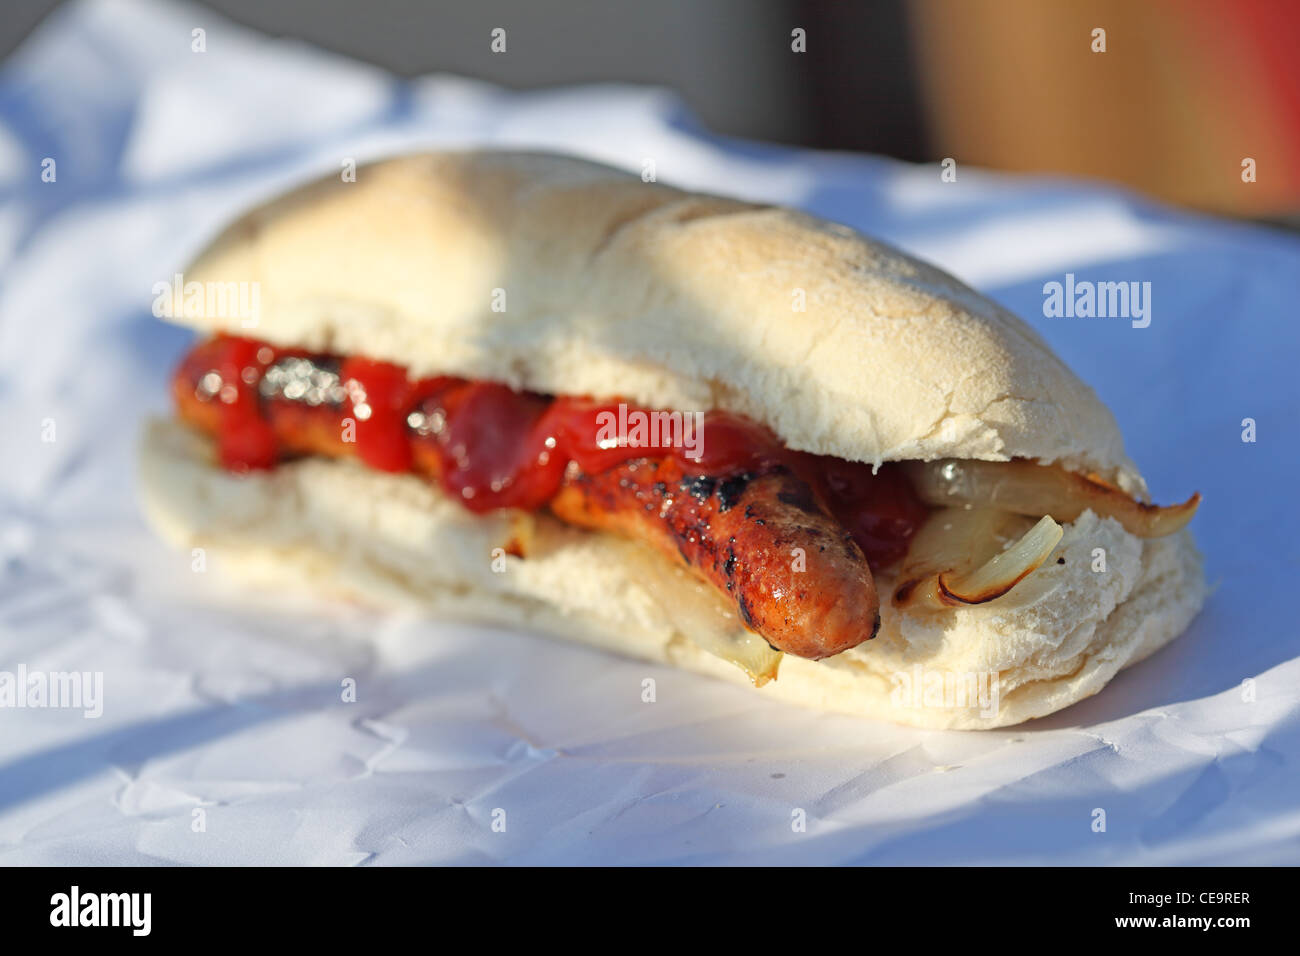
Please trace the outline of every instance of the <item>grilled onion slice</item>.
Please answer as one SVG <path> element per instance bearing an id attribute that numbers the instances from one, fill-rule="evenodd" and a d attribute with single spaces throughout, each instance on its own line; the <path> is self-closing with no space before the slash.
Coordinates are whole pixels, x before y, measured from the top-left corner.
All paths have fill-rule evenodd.
<path id="1" fill-rule="evenodd" d="M 892 603 L 902 609 L 942 609 L 988 602 L 1003 596 L 1042 564 L 1060 541 L 1064 530 L 1048 515 L 1024 532 L 1025 518 L 992 508 L 971 509 L 947 508 L 934 512 L 916 534 L 897 580 Z M 1003 542 L 1015 541 L 1003 551 Z"/>
<path id="2" fill-rule="evenodd" d="M 736 611 L 711 584 L 704 582 L 688 571 L 639 546 L 629 543 L 624 559 L 634 567 L 636 576 L 661 597 L 664 609 L 680 633 L 701 649 L 743 670 L 756 687 L 760 687 L 777 677 L 784 654 L 740 621 Z"/>
<path id="3" fill-rule="evenodd" d="M 930 462 L 909 462 L 906 467 L 917 494 L 928 504 L 944 507 L 960 506 L 991 507 L 1030 516 L 1048 515 L 1060 522 L 1071 522 L 1088 509 L 1103 517 L 1114 517 L 1128 532 L 1143 538 L 1166 536 L 1184 528 L 1199 507 L 1199 492 L 1180 505 L 1162 507 L 1138 502 L 1117 488 L 1093 477 L 1073 473 L 1054 465 L 1043 466 L 1031 461 L 989 462 L 959 459 L 943 459 Z"/>

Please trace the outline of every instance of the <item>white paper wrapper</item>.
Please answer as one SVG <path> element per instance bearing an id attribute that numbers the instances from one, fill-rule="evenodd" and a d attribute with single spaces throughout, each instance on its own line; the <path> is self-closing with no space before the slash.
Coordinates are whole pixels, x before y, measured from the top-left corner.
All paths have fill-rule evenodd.
<path id="1" fill-rule="evenodd" d="M 958 183 L 940 184 L 937 168 L 723 141 L 706 134 L 669 92 L 613 86 L 516 95 L 448 76 L 403 85 L 376 70 L 235 28 L 203 8 L 107 0 L 62 7 L 0 73 L 0 543 L 0 670 L 102 674 L 102 710 L 0 707 L 0 863 L 1065 863 L 1299 862 L 1300 632 L 1289 604 L 1298 557 L 1294 483 L 1300 243 L 1287 235 L 1171 212 L 1100 187 L 959 171 Z M 167 407 L 166 377 L 189 337 L 151 317 L 151 293 L 240 208 L 304 177 L 405 147 L 467 143 L 552 148 L 635 168 L 652 156 L 662 181 L 797 205 L 880 236 L 945 267 L 1028 317 L 1114 410 L 1158 501 L 1201 490 L 1207 499 L 1193 526 L 1217 591 L 1187 635 L 1086 702 L 1033 724 L 992 733 L 931 733 L 783 707 L 745 689 L 510 632 L 246 593 L 163 546 L 143 526 L 134 500 L 133 455 L 141 418 Z M 1042 318 L 1043 282 L 1076 277 L 1152 282 L 1152 324 L 1135 330 L 1124 320 Z M 641 703 L 642 678 L 657 679 L 657 703 Z M 191 52 L 193 28 L 205 28 L 207 53 Z M 1258 442 L 1242 443 L 1244 418 L 1257 422 Z M 56 161 L 57 181 L 41 181 L 43 159 Z M 356 681 L 357 702 L 342 702 L 344 679 Z"/>

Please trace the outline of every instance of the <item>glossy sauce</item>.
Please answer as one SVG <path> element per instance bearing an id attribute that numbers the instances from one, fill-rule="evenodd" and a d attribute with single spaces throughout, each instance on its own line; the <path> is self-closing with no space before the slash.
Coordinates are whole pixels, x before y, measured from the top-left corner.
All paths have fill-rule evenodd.
<path id="1" fill-rule="evenodd" d="M 720 477 L 784 465 L 815 488 L 829 509 L 859 544 L 873 569 L 889 566 L 904 556 L 911 538 L 928 513 L 901 472 L 887 463 L 873 475 L 870 465 L 787 450 L 770 430 L 740 415 L 714 410 L 704 416 L 700 459 L 691 458 L 684 444 L 632 445 L 597 442 L 599 414 L 607 411 L 618 417 L 619 401 L 547 396 L 513 390 L 501 384 L 447 377 L 410 380 L 401 366 L 352 356 L 341 361 L 329 393 L 309 398 L 310 404 L 336 410 L 358 457 L 369 467 L 388 472 L 420 471 L 436 474 L 442 487 L 471 511 L 481 513 L 501 508 L 543 509 L 559 489 L 570 461 L 581 471 L 594 475 L 636 458 L 674 456 L 689 474 Z M 248 339 L 221 335 L 198 346 L 182 362 L 177 381 L 196 382 L 195 397 L 219 407 L 218 447 L 222 467 L 240 472 L 274 467 L 279 457 L 276 435 L 263 410 L 268 393 L 258 389 L 268 369 L 290 358 L 306 358 L 324 365 L 335 360 Z"/>
<path id="2" fill-rule="evenodd" d="M 222 467 L 237 471 L 271 468 L 278 458 L 274 430 L 261 414 L 256 388 L 267 366 L 275 360 L 274 351 L 252 340 L 229 338 L 223 342 L 212 370 L 220 378 L 220 386 L 215 396 L 220 410 L 219 455 Z"/>

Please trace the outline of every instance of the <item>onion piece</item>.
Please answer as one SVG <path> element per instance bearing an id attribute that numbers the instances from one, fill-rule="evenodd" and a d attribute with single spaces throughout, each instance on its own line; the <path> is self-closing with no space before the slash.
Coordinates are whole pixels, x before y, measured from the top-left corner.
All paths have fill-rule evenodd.
<path id="1" fill-rule="evenodd" d="M 699 640 L 694 634 L 691 639 L 704 650 L 738 667 L 746 673 L 755 687 L 761 687 L 770 681 L 777 679 L 780 664 L 785 654 L 770 645 L 759 635 L 742 627 L 732 632 L 722 641 Z"/>
<path id="2" fill-rule="evenodd" d="M 1077 519 L 1087 508 L 1102 517 L 1112 517 L 1133 535 L 1145 538 L 1166 536 L 1182 529 L 1191 519 L 1200 504 L 1199 492 L 1180 505 L 1161 507 L 1136 501 L 1122 491 L 1096 477 L 1073 473 L 1054 465 L 1041 465 L 1032 461 L 990 462 L 960 459 L 941 459 L 933 462 L 906 462 L 907 472 L 919 497 L 929 505 L 991 507 L 1029 516 L 1049 515 L 1063 524 Z"/>
<path id="3" fill-rule="evenodd" d="M 981 565 L 1022 537 L 1034 522 L 1025 517 L 994 508 L 953 507 L 940 509 L 930 514 L 913 537 L 898 576 L 899 581 L 944 571 L 969 571 Z"/>
<path id="4" fill-rule="evenodd" d="M 712 585 L 700 581 L 684 570 L 674 569 L 676 580 L 674 587 L 666 588 L 662 593 L 672 604 L 669 614 L 673 621 L 692 642 L 709 653 L 742 669 L 757 688 L 777 677 L 783 654 L 755 632 L 746 628 L 715 594 Z"/>
<path id="5" fill-rule="evenodd" d="M 983 604 L 1001 597 L 1045 562 L 1063 536 L 1063 528 L 1049 516 L 1044 516 L 1008 548 L 999 551 L 999 541 L 1016 517 L 987 507 L 983 509 L 944 509 L 932 515 L 915 537 L 898 579 L 893 599 L 894 606 L 905 609 L 946 609 L 962 605 Z"/>
<path id="6" fill-rule="evenodd" d="M 1011 548 L 995 556 L 975 570 L 965 575 L 938 574 L 937 582 L 943 596 L 964 604 L 985 603 L 1003 595 L 1045 562 L 1065 534 L 1062 528 L 1051 516 L 1044 516 Z"/>
<path id="7" fill-rule="evenodd" d="M 629 544 L 626 559 L 634 568 L 634 574 L 661 598 L 661 605 L 678 631 L 701 649 L 743 670 L 757 688 L 777 678 L 784 654 L 742 623 L 735 608 L 710 584 L 699 579 L 692 573 L 637 545 Z"/>

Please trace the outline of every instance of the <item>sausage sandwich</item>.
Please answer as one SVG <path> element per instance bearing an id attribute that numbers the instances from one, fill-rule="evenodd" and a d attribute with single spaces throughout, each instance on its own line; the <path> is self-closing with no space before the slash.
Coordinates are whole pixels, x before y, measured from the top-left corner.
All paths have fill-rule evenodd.
<path id="1" fill-rule="evenodd" d="M 1049 713 L 1088 695 L 1183 631 L 1205 597 L 1200 558 L 1185 528 L 1200 500 L 1155 507 L 1108 410 L 1025 323 L 944 273 L 849 229 L 790 210 L 680 191 L 579 159 L 540 154 L 453 152 L 398 157 L 298 189 L 240 217 L 185 272 L 166 316 L 201 332 L 170 380 L 176 415 L 148 424 L 140 453 L 145 510 L 163 534 L 245 576 L 527 627 L 615 651 L 753 683 L 764 693 L 812 706 L 930 727 L 998 727 Z M 965 681 L 989 674 L 996 683 L 996 707 L 953 702 Z"/>

